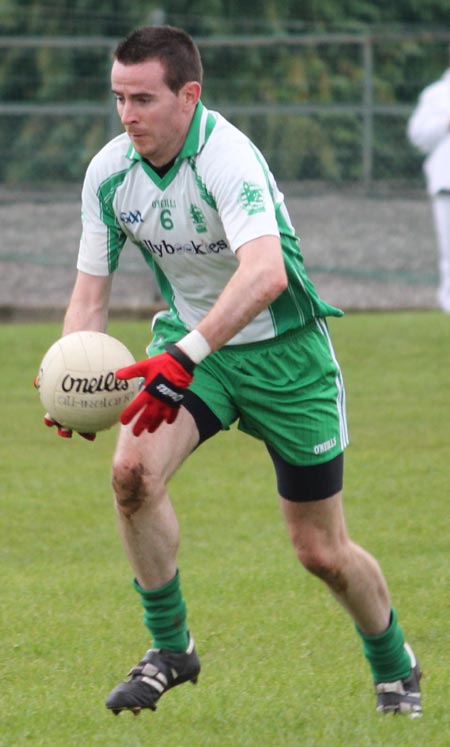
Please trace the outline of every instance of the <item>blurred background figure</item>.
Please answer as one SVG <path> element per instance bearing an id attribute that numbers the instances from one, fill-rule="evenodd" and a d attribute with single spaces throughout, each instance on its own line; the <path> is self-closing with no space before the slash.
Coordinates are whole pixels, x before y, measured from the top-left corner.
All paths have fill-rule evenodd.
<path id="1" fill-rule="evenodd" d="M 431 201 L 439 251 L 439 259 L 440 281 L 438 293 L 438 304 L 443 311 L 450 313 L 450 69 L 448 69 L 441 78 L 424 89 L 408 122 L 408 136 L 411 143 L 427 156 L 424 162 L 424 170 L 428 191 Z"/>

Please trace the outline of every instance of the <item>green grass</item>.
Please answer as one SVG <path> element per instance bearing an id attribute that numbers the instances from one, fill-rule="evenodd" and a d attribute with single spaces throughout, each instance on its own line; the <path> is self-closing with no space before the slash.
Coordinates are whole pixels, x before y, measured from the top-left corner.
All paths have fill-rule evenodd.
<path id="1" fill-rule="evenodd" d="M 263 445 L 235 431 L 220 435 L 197 451 L 175 477 L 171 491 L 182 528 L 180 565 L 190 622 L 203 662 L 198 686 L 185 685 L 165 695 L 156 713 L 114 717 L 104 709 L 104 697 L 148 646 L 138 598 L 131 586 L 131 573 L 117 536 L 108 477 L 116 430 L 100 434 L 94 444 L 75 437 L 69 443 L 42 426 L 42 409 L 31 383 L 43 353 L 59 334 L 59 327 L 49 324 L 0 325 L 2 412 L 0 483 L 2 584 L 0 630 L 0 745 L 4 747 L 41 746 L 56 747 L 126 747 L 150 745 L 161 747 L 388 747 L 447 746 L 450 727 L 448 588 L 450 393 L 450 317 L 433 313 L 351 314 L 330 324 L 346 382 L 351 443 L 346 456 L 346 512 L 352 537 L 376 555 L 386 574 L 400 621 L 424 668 L 424 719 L 378 718 L 368 669 L 352 625 L 324 588 L 297 565 L 278 512 L 273 474 Z M 110 329 L 141 358 L 149 332 L 146 322 L 111 323 Z"/>

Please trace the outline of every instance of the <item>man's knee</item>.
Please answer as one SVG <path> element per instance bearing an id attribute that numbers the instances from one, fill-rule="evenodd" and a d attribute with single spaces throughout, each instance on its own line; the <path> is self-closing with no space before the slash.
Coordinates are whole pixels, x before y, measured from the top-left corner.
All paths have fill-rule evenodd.
<path id="1" fill-rule="evenodd" d="M 301 546 L 296 548 L 297 556 L 300 562 L 307 571 L 319 578 L 329 586 L 335 593 L 342 593 L 347 587 L 347 580 L 343 568 L 343 553 L 318 545 L 310 544 L 306 546 Z"/>
<path id="2" fill-rule="evenodd" d="M 139 510 L 151 497 L 155 490 L 156 476 L 149 471 L 141 461 L 125 460 L 114 460 L 112 472 L 112 482 L 117 508 L 122 514 L 129 518 Z"/>

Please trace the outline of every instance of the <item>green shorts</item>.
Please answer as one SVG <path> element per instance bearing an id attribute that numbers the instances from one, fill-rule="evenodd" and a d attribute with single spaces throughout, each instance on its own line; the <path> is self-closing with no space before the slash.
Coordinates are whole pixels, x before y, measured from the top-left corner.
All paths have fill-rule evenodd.
<path id="1" fill-rule="evenodd" d="M 263 441 L 291 464 L 301 466 L 315 465 L 327 462 L 343 452 L 348 443 L 344 387 L 341 372 L 335 356 L 325 319 L 316 319 L 304 328 L 286 333 L 275 339 L 249 344 L 227 346 L 209 356 L 197 366 L 190 388 L 207 406 L 219 420 L 224 430 L 236 421 L 240 430 Z M 162 314 L 154 320 L 154 338 L 147 350 L 149 356 L 162 352 L 167 342 L 177 342 L 186 331 L 168 315 Z"/>

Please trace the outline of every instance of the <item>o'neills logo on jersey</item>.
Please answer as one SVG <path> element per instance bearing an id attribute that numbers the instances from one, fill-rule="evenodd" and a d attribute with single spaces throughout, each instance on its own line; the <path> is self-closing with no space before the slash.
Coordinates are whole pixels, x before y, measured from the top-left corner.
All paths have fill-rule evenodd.
<path id="1" fill-rule="evenodd" d="M 187 254 L 200 255 L 217 254 L 229 248 L 226 240 L 221 239 L 216 242 L 207 243 L 202 241 L 196 241 L 192 240 L 185 244 L 177 243 L 171 243 L 164 240 L 158 243 L 143 239 L 140 243 L 151 253 L 159 257 L 178 254 Z"/>
<path id="2" fill-rule="evenodd" d="M 127 391 L 129 387 L 129 381 L 117 379 L 112 371 L 104 375 L 88 377 L 74 377 L 68 373 L 62 380 L 61 385 L 62 390 L 66 393 L 73 393 L 92 394 L 102 392 Z"/>

